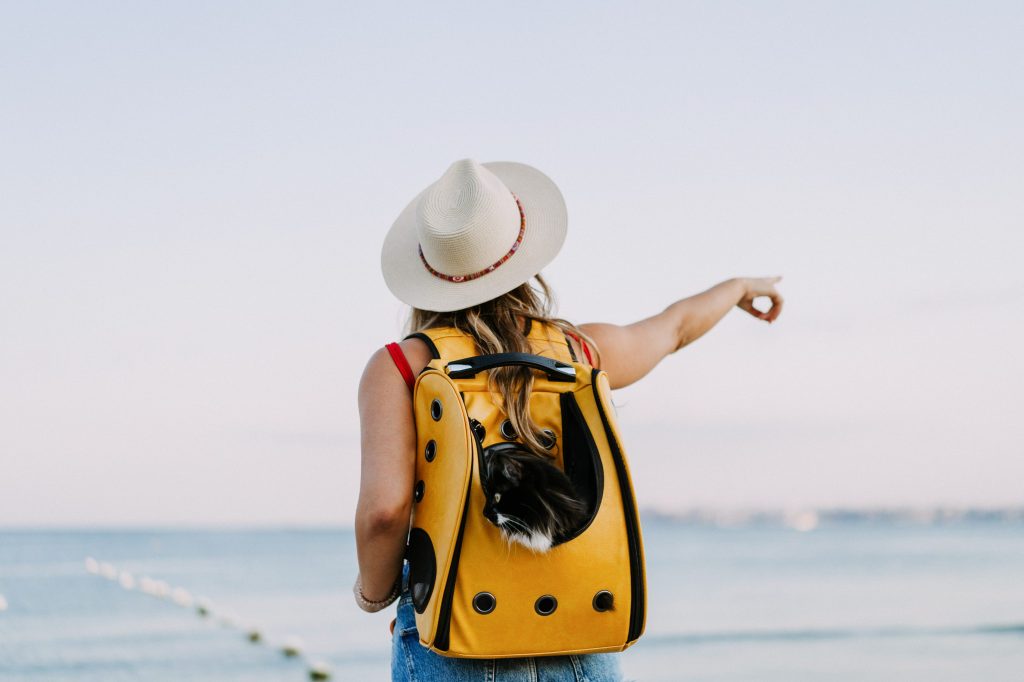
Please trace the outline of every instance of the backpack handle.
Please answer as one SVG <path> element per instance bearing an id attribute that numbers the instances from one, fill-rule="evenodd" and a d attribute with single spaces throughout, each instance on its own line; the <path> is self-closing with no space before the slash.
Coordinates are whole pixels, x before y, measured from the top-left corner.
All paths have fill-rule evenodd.
<path id="1" fill-rule="evenodd" d="M 486 355 L 470 357 L 449 362 L 445 368 L 450 377 L 454 379 L 473 377 L 479 372 L 503 366 L 523 366 L 544 371 L 550 380 L 571 382 L 575 381 L 576 375 L 575 368 L 571 365 L 542 356 L 524 353 L 499 353 Z"/>

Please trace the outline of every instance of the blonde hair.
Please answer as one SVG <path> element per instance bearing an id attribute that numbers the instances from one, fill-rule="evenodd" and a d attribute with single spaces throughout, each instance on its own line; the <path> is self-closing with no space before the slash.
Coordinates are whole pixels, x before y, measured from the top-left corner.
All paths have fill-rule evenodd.
<path id="1" fill-rule="evenodd" d="M 478 305 L 451 312 L 435 312 L 412 308 L 408 330 L 415 332 L 436 327 L 453 327 L 473 337 L 480 355 L 513 352 L 528 353 L 533 352 L 523 327 L 526 321 L 550 323 L 563 331 L 576 336 L 586 342 L 595 354 L 595 364 L 600 364 L 597 349 L 590 337 L 566 320 L 552 316 L 554 301 L 553 291 L 538 273 L 535 277 L 537 287 L 527 282 L 507 293 Z M 529 396 L 535 379 L 532 370 L 526 367 L 510 366 L 497 368 L 489 372 L 488 388 L 500 397 L 500 405 L 525 447 L 533 453 L 547 457 L 551 456 L 543 442 L 546 437 L 532 420 L 529 413 Z"/>

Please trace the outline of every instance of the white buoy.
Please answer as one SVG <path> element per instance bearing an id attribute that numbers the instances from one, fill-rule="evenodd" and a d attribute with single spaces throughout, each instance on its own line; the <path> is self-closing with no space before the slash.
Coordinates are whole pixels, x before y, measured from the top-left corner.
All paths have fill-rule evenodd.
<path id="1" fill-rule="evenodd" d="M 138 581 L 139 590 L 144 593 L 155 597 L 154 590 L 155 580 L 148 576 L 141 576 Z"/>
<path id="2" fill-rule="evenodd" d="M 84 562 L 86 571 L 92 575 L 98 574 L 99 570 L 99 562 L 94 558 L 90 556 L 86 558 Z"/>
<path id="3" fill-rule="evenodd" d="M 0 594 L 0 612 L 3 612 L 7 610 L 9 605 L 4 595 Z"/>
<path id="4" fill-rule="evenodd" d="M 296 657 L 301 654 L 303 647 L 303 643 L 301 639 L 294 635 L 292 635 L 285 638 L 281 648 L 282 653 L 287 657 Z"/>
<path id="5" fill-rule="evenodd" d="M 311 680 L 328 680 L 331 676 L 331 668 L 326 662 L 318 661 L 311 664 L 309 671 L 309 676 Z"/>
<path id="6" fill-rule="evenodd" d="M 187 608 L 193 606 L 194 600 L 191 594 L 183 588 L 177 587 L 172 591 L 171 596 L 172 601 L 179 606 Z"/>
<path id="7" fill-rule="evenodd" d="M 105 562 L 99 564 L 99 574 L 110 580 L 115 580 L 118 576 L 118 571 L 112 564 Z"/>
<path id="8" fill-rule="evenodd" d="M 161 598 L 166 598 L 170 595 L 171 589 L 170 585 L 166 581 L 160 580 L 154 580 L 152 587 L 152 595 Z"/>
<path id="9" fill-rule="evenodd" d="M 242 620 L 238 614 L 232 611 L 219 612 L 219 621 L 223 626 L 232 628 L 241 629 L 243 628 L 243 624 Z"/>
<path id="10" fill-rule="evenodd" d="M 131 573 L 122 570 L 119 575 L 118 581 L 121 587 L 126 590 L 133 590 L 137 584 L 134 577 Z"/>
<path id="11" fill-rule="evenodd" d="M 199 616 L 204 617 L 209 616 L 212 610 L 212 605 L 208 599 L 204 597 L 200 597 L 196 599 L 195 604 L 196 611 Z"/>

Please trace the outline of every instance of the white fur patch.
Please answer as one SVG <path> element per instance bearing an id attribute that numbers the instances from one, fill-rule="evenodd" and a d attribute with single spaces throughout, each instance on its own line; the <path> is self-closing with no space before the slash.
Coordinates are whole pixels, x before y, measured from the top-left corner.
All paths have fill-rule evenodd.
<path id="1" fill-rule="evenodd" d="M 511 523 L 509 517 L 500 513 L 496 513 L 496 524 L 506 535 L 510 541 L 516 542 L 526 547 L 535 552 L 542 553 L 547 551 L 552 548 L 553 541 L 551 536 L 542 532 L 534 531 L 528 535 L 521 531 L 521 525 L 515 522 Z"/>
<path id="2" fill-rule="evenodd" d="M 524 545 L 537 552 L 546 552 L 552 547 L 552 538 L 548 535 L 534 531 L 528 538 L 520 535 L 518 540 Z"/>

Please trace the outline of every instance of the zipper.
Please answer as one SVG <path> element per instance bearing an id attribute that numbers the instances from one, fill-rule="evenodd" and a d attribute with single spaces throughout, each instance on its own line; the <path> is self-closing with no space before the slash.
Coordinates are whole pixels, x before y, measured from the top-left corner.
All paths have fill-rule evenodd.
<path id="1" fill-rule="evenodd" d="M 461 519 L 445 587 L 441 600 L 437 631 L 434 638 L 434 647 L 440 650 L 447 651 L 450 645 L 450 632 L 452 605 L 463 538 L 469 506 L 473 482 L 472 467 L 471 467 Z M 470 431 L 476 445 L 478 461 L 482 459 L 482 451 L 480 442 L 470 426 Z"/>
<path id="2" fill-rule="evenodd" d="M 630 561 L 631 581 L 631 610 L 627 642 L 632 642 L 640 637 L 645 609 L 642 575 L 642 558 L 639 545 L 639 524 L 635 501 L 630 491 L 631 486 L 625 467 L 624 459 L 616 438 L 610 427 L 597 386 L 597 379 L 602 370 L 594 369 L 591 376 L 592 389 L 605 431 L 617 472 L 627 530 L 628 549 Z"/>

